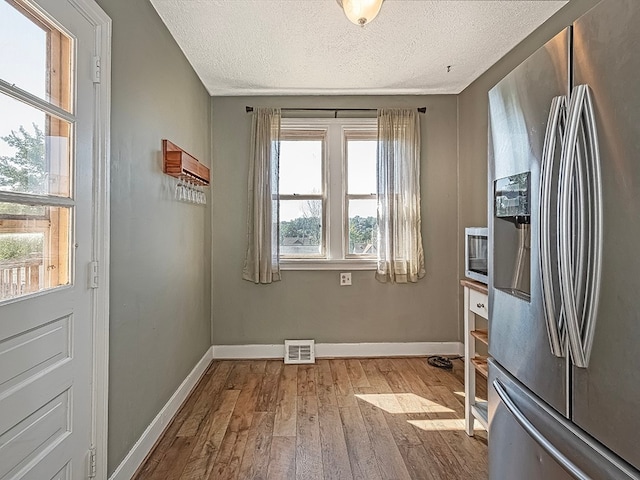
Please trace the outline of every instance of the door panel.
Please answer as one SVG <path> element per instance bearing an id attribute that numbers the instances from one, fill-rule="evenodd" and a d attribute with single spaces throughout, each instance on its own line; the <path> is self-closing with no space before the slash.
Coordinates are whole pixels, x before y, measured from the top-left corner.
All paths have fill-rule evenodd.
<path id="1" fill-rule="evenodd" d="M 0 479 L 61 479 L 82 478 L 87 473 L 87 453 L 91 443 L 92 297 L 88 279 L 88 266 L 93 256 L 93 173 L 94 87 L 91 76 L 91 62 L 94 51 L 95 33 L 91 24 L 68 1 L 40 0 L 34 3 L 0 1 L 5 22 L 9 7 L 20 14 L 14 24 L 32 25 L 33 35 L 20 38 L 20 29 L 4 24 L 3 35 L 9 34 L 16 42 L 45 41 L 45 45 L 27 48 L 25 55 L 44 49 L 34 62 L 5 61 L 0 73 L 4 103 L 19 106 L 12 109 L 0 109 L 0 137 L 23 126 L 29 135 L 20 135 L 26 155 L 19 159 L 19 150 L 0 145 L 0 156 L 18 159 L 19 170 L 5 170 L 0 189 L 0 240 L 11 247 L 0 252 L 0 298 L 0 475 Z M 38 130 L 29 130 L 27 109 L 42 117 Z M 12 78 L 29 93 L 24 95 L 9 83 Z M 37 81 L 28 84 L 33 65 L 46 70 L 31 73 Z M 29 265 L 39 259 L 39 267 Z"/>
<path id="2" fill-rule="evenodd" d="M 574 24 L 575 85 L 589 84 L 593 97 L 601 158 L 604 226 L 602 283 L 593 348 L 587 369 L 573 368 L 573 421 L 640 470 L 640 450 L 637 446 L 637 435 L 640 430 L 638 403 L 640 396 L 640 357 L 637 351 L 640 344 L 640 306 L 638 294 L 640 290 L 640 256 L 637 251 L 640 234 L 640 132 L 640 92 L 637 81 L 640 71 L 640 57 L 637 47 L 640 43 L 640 3 L 636 0 L 608 0 L 601 3 Z"/>
<path id="3" fill-rule="evenodd" d="M 494 87 L 489 93 L 489 213 L 489 291 L 490 333 L 489 353 L 506 369 L 560 412 L 566 412 L 566 359 L 552 356 L 548 337 L 542 301 L 538 251 L 540 170 L 546 126 L 552 100 L 556 96 L 566 95 L 568 87 L 568 63 L 569 31 L 565 30 L 536 52 Z M 530 171 L 530 224 L 517 229 L 514 223 L 494 216 L 494 180 L 525 173 Z M 515 292 L 498 283 L 517 279 L 517 290 L 528 290 L 528 295 Z M 556 145 L 558 156 L 561 142 L 557 140 Z"/>
<path id="4" fill-rule="evenodd" d="M 0 397 L 5 396 L 8 391 L 20 383 L 26 382 L 58 364 L 70 358 L 70 317 L 66 316 L 46 324 L 42 325 L 23 334 L 0 342 Z"/>

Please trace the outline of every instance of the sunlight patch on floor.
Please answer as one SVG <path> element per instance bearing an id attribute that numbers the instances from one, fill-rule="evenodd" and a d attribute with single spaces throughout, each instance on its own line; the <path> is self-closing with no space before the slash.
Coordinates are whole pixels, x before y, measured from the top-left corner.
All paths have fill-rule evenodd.
<path id="1" fill-rule="evenodd" d="M 454 394 L 462 398 L 465 398 L 465 392 L 461 391 L 455 391 Z M 476 402 L 486 402 L 487 400 L 483 398 L 479 397 L 476 397 Z"/>
<path id="2" fill-rule="evenodd" d="M 412 393 L 398 393 L 390 394 L 356 394 L 355 396 L 359 399 L 367 402 L 391 414 L 430 413 L 455 412 L 453 410 L 438 403 L 424 398 Z"/>
<path id="3" fill-rule="evenodd" d="M 409 423 L 422 430 L 427 431 L 464 431 L 465 427 L 464 419 L 438 419 L 434 420 L 408 420 Z M 485 428 L 476 421 L 474 424 L 474 430 L 482 431 Z"/>

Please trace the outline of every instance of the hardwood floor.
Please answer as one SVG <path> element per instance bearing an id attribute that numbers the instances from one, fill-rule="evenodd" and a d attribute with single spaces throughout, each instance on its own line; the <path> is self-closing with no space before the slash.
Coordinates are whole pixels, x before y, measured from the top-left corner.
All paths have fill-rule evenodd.
<path id="1" fill-rule="evenodd" d="M 430 480 L 487 479 L 487 433 L 479 429 L 473 439 L 464 434 L 463 362 L 455 359 L 453 372 L 430 367 L 424 358 L 320 359 L 313 365 L 283 365 L 282 361 L 214 361 L 135 476 L 135 480 L 158 479 L 205 480 L 237 479 L 382 480 L 424 479 Z M 486 395 L 486 380 L 478 377 L 480 396 Z"/>

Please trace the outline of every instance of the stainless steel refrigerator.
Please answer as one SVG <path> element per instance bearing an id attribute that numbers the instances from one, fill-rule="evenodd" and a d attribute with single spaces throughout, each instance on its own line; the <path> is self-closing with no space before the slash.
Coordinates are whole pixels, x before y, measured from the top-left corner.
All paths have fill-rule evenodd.
<path id="1" fill-rule="evenodd" d="M 489 93 L 489 263 L 490 359 L 489 371 L 489 467 L 491 480 L 640 479 L 640 0 L 603 0 L 499 82 Z"/>

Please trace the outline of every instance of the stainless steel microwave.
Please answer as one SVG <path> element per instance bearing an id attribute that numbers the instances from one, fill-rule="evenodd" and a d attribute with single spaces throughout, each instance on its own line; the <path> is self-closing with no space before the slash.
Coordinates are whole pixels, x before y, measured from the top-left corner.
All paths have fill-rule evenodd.
<path id="1" fill-rule="evenodd" d="M 483 283 L 488 284 L 488 229 L 485 227 L 469 227 L 465 229 L 465 276 Z"/>

